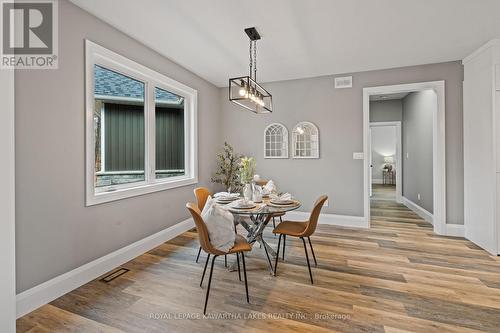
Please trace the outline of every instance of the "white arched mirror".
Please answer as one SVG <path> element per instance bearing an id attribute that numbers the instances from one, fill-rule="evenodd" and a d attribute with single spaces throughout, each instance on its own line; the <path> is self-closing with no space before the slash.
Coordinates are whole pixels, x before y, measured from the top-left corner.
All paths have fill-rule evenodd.
<path id="1" fill-rule="evenodd" d="M 264 131 L 264 158 L 288 158 L 288 132 L 287 128 L 283 125 L 279 123 L 273 123 L 266 127 Z"/>
<path id="2" fill-rule="evenodd" d="M 313 124 L 309 122 L 301 122 L 296 124 L 292 132 L 292 154 L 293 158 L 319 158 L 319 132 L 317 127 Z"/>

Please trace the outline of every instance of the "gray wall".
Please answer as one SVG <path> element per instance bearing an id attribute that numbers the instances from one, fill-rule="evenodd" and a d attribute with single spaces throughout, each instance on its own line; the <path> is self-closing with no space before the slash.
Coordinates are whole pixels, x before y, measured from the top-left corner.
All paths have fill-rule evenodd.
<path id="1" fill-rule="evenodd" d="M 362 88 L 367 87 L 429 81 L 446 80 L 446 129 L 447 213 L 448 223 L 463 224 L 463 197 L 462 96 L 463 68 L 460 62 L 453 62 L 357 73 L 353 74 L 353 89 L 333 89 L 333 76 L 328 76 L 268 83 L 264 85 L 272 93 L 275 111 L 271 114 L 259 115 L 246 111 L 227 101 L 227 89 L 220 89 L 222 108 L 222 125 L 224 138 L 235 146 L 238 151 L 256 157 L 258 173 L 264 177 L 275 179 L 280 188 L 290 191 L 304 202 L 303 210 L 310 209 L 315 199 L 322 193 L 329 194 L 331 204 L 323 210 L 328 213 L 363 216 L 363 160 L 352 160 L 352 153 L 363 151 L 363 135 Z M 263 130 L 271 122 L 282 122 L 290 129 L 298 122 L 304 120 L 311 121 L 319 127 L 320 137 L 320 160 L 271 159 L 263 159 Z"/>
<path id="2" fill-rule="evenodd" d="M 370 122 L 377 122 L 402 121 L 402 99 L 397 100 L 375 101 L 370 101 Z"/>
<path id="3" fill-rule="evenodd" d="M 433 90 L 428 91 L 416 92 L 408 94 L 403 100 L 402 144 L 403 180 L 403 196 L 433 214 L 433 115 L 437 110 L 437 95 Z M 417 197 L 420 193 L 420 199 Z"/>
<path id="4" fill-rule="evenodd" d="M 216 87 L 130 38 L 65 0 L 59 2 L 59 70 L 18 70 L 15 75 L 16 95 L 16 236 L 17 292 L 20 292 L 150 235 L 187 218 L 188 214 L 184 203 L 193 200 L 193 186 L 184 187 L 85 208 L 84 169 L 84 37 L 91 40 L 198 90 L 199 138 L 199 171 L 200 185 L 207 185 L 215 164 L 215 155 L 220 146 L 219 91 Z"/>

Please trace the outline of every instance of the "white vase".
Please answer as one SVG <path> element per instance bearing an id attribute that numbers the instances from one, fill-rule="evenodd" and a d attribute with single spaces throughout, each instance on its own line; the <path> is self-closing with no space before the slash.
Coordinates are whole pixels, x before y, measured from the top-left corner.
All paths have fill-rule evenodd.
<path id="1" fill-rule="evenodd" d="M 243 195 L 246 201 L 251 201 L 252 199 L 253 193 L 252 184 L 248 183 L 250 184 L 245 184 L 243 192 Z"/>

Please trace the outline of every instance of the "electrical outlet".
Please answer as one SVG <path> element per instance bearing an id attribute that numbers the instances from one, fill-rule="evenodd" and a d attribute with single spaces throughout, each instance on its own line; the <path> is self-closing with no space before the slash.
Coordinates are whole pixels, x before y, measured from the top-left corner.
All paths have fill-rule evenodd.
<path id="1" fill-rule="evenodd" d="M 421 196 L 419 192 L 417 195 L 417 199 L 420 200 L 421 200 Z"/>
<path id="2" fill-rule="evenodd" d="M 406 159 L 409 159 L 409 153 L 406 153 Z"/>
<path id="3" fill-rule="evenodd" d="M 360 160 L 364 159 L 364 153 L 362 152 L 353 152 L 353 159 L 357 159 Z"/>
<path id="4" fill-rule="evenodd" d="M 328 199 L 324 202 L 324 206 L 327 207 L 329 206 L 329 200 Z"/>

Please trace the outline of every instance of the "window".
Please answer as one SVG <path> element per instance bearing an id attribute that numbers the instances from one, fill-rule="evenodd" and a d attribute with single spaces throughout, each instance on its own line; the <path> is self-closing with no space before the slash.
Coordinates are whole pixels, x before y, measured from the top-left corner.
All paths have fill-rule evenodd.
<path id="1" fill-rule="evenodd" d="M 86 41 L 86 146 L 86 177 L 87 205 L 91 205 L 191 184 L 197 183 L 197 161 L 196 132 L 197 94 L 195 90 L 89 41 Z"/>
<path id="2" fill-rule="evenodd" d="M 279 123 L 273 123 L 266 127 L 264 134 L 264 140 L 265 144 L 264 149 L 264 158 L 288 158 L 288 131 L 285 126 Z"/>
<path id="3" fill-rule="evenodd" d="M 293 158 L 319 158 L 319 132 L 317 127 L 313 124 L 309 122 L 301 122 L 296 125 L 293 130 L 292 135 Z"/>

